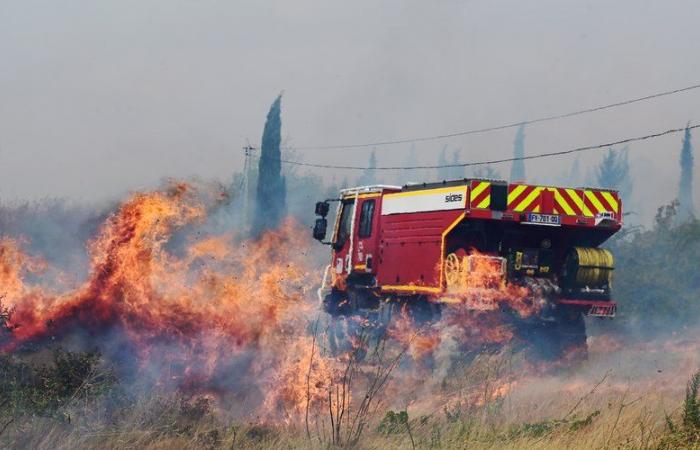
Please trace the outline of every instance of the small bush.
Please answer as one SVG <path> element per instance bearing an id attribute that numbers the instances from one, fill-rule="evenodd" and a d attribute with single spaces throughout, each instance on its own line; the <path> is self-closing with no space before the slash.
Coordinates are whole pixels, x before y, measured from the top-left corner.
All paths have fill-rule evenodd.
<path id="1" fill-rule="evenodd" d="M 580 419 L 572 418 L 571 420 L 565 419 L 557 419 L 533 423 L 526 423 L 518 427 L 512 429 L 509 434 L 509 438 L 528 437 L 540 438 L 566 426 L 570 432 L 576 432 L 592 424 L 594 418 L 600 415 L 600 411 L 596 410 L 584 418 Z"/>
<path id="2" fill-rule="evenodd" d="M 250 424 L 248 428 L 244 431 L 244 437 L 249 440 L 255 442 L 259 442 L 267 440 L 274 438 L 277 434 L 276 430 L 272 426 L 260 423 L 261 424 Z"/>
<path id="3" fill-rule="evenodd" d="M 551 420 L 532 423 L 525 423 L 518 427 L 512 429 L 509 438 L 530 437 L 538 438 L 550 433 L 565 422 L 558 420 Z"/>
<path id="4" fill-rule="evenodd" d="M 600 411 L 596 410 L 583 419 L 575 419 L 571 421 L 569 427 L 570 431 L 574 432 L 586 427 L 590 426 L 592 423 L 594 418 L 600 415 Z"/>
<path id="5" fill-rule="evenodd" d="M 2 297 L 0 297 L 0 350 L 7 343 L 8 343 L 11 336 L 11 329 L 9 324 L 11 320 L 11 316 L 12 312 L 11 310 L 3 306 Z"/>
<path id="6" fill-rule="evenodd" d="M 38 365 L 26 363 L 11 355 L 0 355 L 0 396 L 4 409 L 19 413 L 49 415 L 72 400 L 79 399 L 93 399 L 110 390 L 116 380 L 112 372 L 100 368 L 101 358 L 97 352 L 71 352 L 56 350 L 53 355 L 52 363 L 47 365 Z"/>
<path id="7" fill-rule="evenodd" d="M 696 372 L 691 378 L 686 385 L 686 392 L 684 401 L 682 407 L 682 418 L 681 425 L 677 426 L 667 414 L 666 419 L 666 423 L 668 431 L 668 435 L 663 439 L 659 447 L 664 449 L 668 448 L 689 447 L 695 448 L 700 441 L 700 403 L 698 399 L 698 392 L 700 389 L 700 372 Z"/>
<path id="8" fill-rule="evenodd" d="M 378 426 L 378 432 L 387 435 L 404 433 L 407 430 L 409 417 L 407 411 L 394 412 L 394 411 L 389 410 Z"/>
<path id="9" fill-rule="evenodd" d="M 683 406 L 683 424 L 686 429 L 691 430 L 700 430 L 700 404 L 698 401 L 698 391 L 700 387 L 700 372 L 696 372 L 691 378 L 686 388 L 686 393 Z"/>

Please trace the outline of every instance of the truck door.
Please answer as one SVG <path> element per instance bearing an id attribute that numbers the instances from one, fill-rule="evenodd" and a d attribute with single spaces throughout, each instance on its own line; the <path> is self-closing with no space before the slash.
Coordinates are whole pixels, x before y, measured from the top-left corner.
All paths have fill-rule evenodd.
<path id="1" fill-rule="evenodd" d="M 378 221 L 377 217 L 380 210 L 379 202 L 382 198 L 378 195 L 370 198 L 360 198 L 358 206 L 358 214 L 356 234 L 356 244 L 353 245 L 353 270 L 360 272 L 365 272 L 369 273 L 374 272 L 376 251 L 377 249 Z"/>
<path id="2" fill-rule="evenodd" d="M 336 224 L 333 240 L 333 259 L 332 263 L 334 272 L 337 278 L 343 279 L 351 270 L 350 252 L 353 238 L 353 222 L 355 214 L 355 198 L 350 198 L 342 201 Z"/>

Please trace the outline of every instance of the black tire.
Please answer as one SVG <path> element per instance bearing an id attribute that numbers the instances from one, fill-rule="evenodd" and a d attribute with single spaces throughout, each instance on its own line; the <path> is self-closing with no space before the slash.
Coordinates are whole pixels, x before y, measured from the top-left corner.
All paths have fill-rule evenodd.
<path id="1" fill-rule="evenodd" d="M 346 316 L 352 313 L 352 307 L 349 301 L 346 293 L 332 288 L 331 292 L 324 297 L 322 304 L 323 311 L 330 315 L 332 317 Z"/>
<path id="2" fill-rule="evenodd" d="M 363 360 L 367 351 L 373 344 L 377 344 L 386 331 L 386 324 L 382 319 L 384 302 L 380 302 L 378 298 L 365 291 L 359 290 L 352 290 L 347 293 L 333 289 L 323 300 L 323 310 L 330 315 L 327 334 L 328 348 L 332 356 L 337 356 L 350 353 L 359 361 Z"/>
<path id="3" fill-rule="evenodd" d="M 560 340 L 560 350 L 561 356 L 565 361 L 576 362 L 587 359 L 588 353 L 586 328 L 583 314 L 578 311 L 569 316 L 560 317 L 557 323 L 559 342 Z"/>
<path id="4" fill-rule="evenodd" d="M 541 361 L 560 361 L 564 363 L 574 363 L 587 359 L 587 339 L 583 314 L 579 312 L 572 312 L 567 314 L 558 314 L 554 321 L 537 321 L 517 323 L 515 327 L 516 333 L 525 348 L 528 357 Z"/>
<path id="5" fill-rule="evenodd" d="M 431 301 L 427 298 L 422 296 L 415 299 L 409 303 L 409 313 L 415 324 L 419 326 L 428 324 L 432 324 L 439 321 L 441 318 L 441 305 Z"/>

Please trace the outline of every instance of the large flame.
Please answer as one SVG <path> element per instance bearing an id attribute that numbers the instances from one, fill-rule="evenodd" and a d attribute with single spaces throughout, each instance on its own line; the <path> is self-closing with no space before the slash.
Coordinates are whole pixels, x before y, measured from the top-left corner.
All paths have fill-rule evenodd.
<path id="1" fill-rule="evenodd" d="M 287 362 L 283 352 L 265 350 L 307 345 L 304 320 L 312 307 L 308 294 L 317 280 L 304 261 L 305 230 L 291 221 L 255 240 L 242 241 L 231 235 L 199 237 L 197 232 L 188 230 L 204 223 L 208 207 L 199 189 L 178 182 L 165 191 L 133 195 L 109 218 L 89 245 L 91 265 L 86 281 L 73 291 L 61 293 L 26 283 L 27 274 L 40 272 L 46 266 L 42 260 L 24 254 L 21 241 L 5 237 L 0 240 L 0 276 L 2 305 L 11 310 L 9 339 L 5 339 L 3 351 L 14 351 L 25 344 L 66 337 L 78 333 L 87 344 L 115 348 L 116 353 L 127 351 L 136 371 L 149 374 L 157 384 L 204 390 L 223 390 L 256 378 L 265 377 Z M 182 231 L 179 246 L 172 237 Z"/>

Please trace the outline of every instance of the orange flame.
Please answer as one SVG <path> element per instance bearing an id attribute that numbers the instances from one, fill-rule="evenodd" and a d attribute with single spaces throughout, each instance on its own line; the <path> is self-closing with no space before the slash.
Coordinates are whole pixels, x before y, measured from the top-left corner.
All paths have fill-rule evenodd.
<path id="1" fill-rule="evenodd" d="M 539 308 L 539 304 L 533 300 L 532 293 L 528 288 L 507 282 L 505 278 L 505 259 L 491 256 L 472 249 L 467 256 L 463 257 L 461 261 L 461 272 L 462 282 L 457 286 L 451 287 L 442 300 L 444 303 L 466 305 L 471 311 L 494 311 L 506 306 L 515 311 L 522 317 L 526 317 L 536 313 Z"/>
<path id="2" fill-rule="evenodd" d="M 137 370 L 157 372 L 159 384 L 174 384 L 182 388 L 216 390 L 241 381 L 232 379 L 239 371 L 230 369 L 232 359 L 252 350 L 303 344 L 306 316 L 313 306 L 307 299 L 314 283 L 303 253 L 297 250 L 307 233 L 292 221 L 256 240 L 237 242 L 232 235 L 198 238 L 187 235 L 182 249 L 167 250 L 166 246 L 175 232 L 205 222 L 207 209 L 198 189 L 179 182 L 166 191 L 132 195 L 106 222 L 89 246 L 91 266 L 87 280 L 74 291 L 59 294 L 25 283 L 25 274 L 40 271 L 45 263 L 23 253 L 21 242 L 8 238 L 0 239 L 0 276 L 2 303 L 13 311 L 9 325 L 12 334 L 2 350 L 13 351 L 27 342 L 61 337 L 78 332 L 97 342 L 116 332 L 132 347 L 137 359 Z M 260 352 L 257 356 L 240 371 L 248 377 L 255 378 L 286 363 L 283 352 Z"/>

